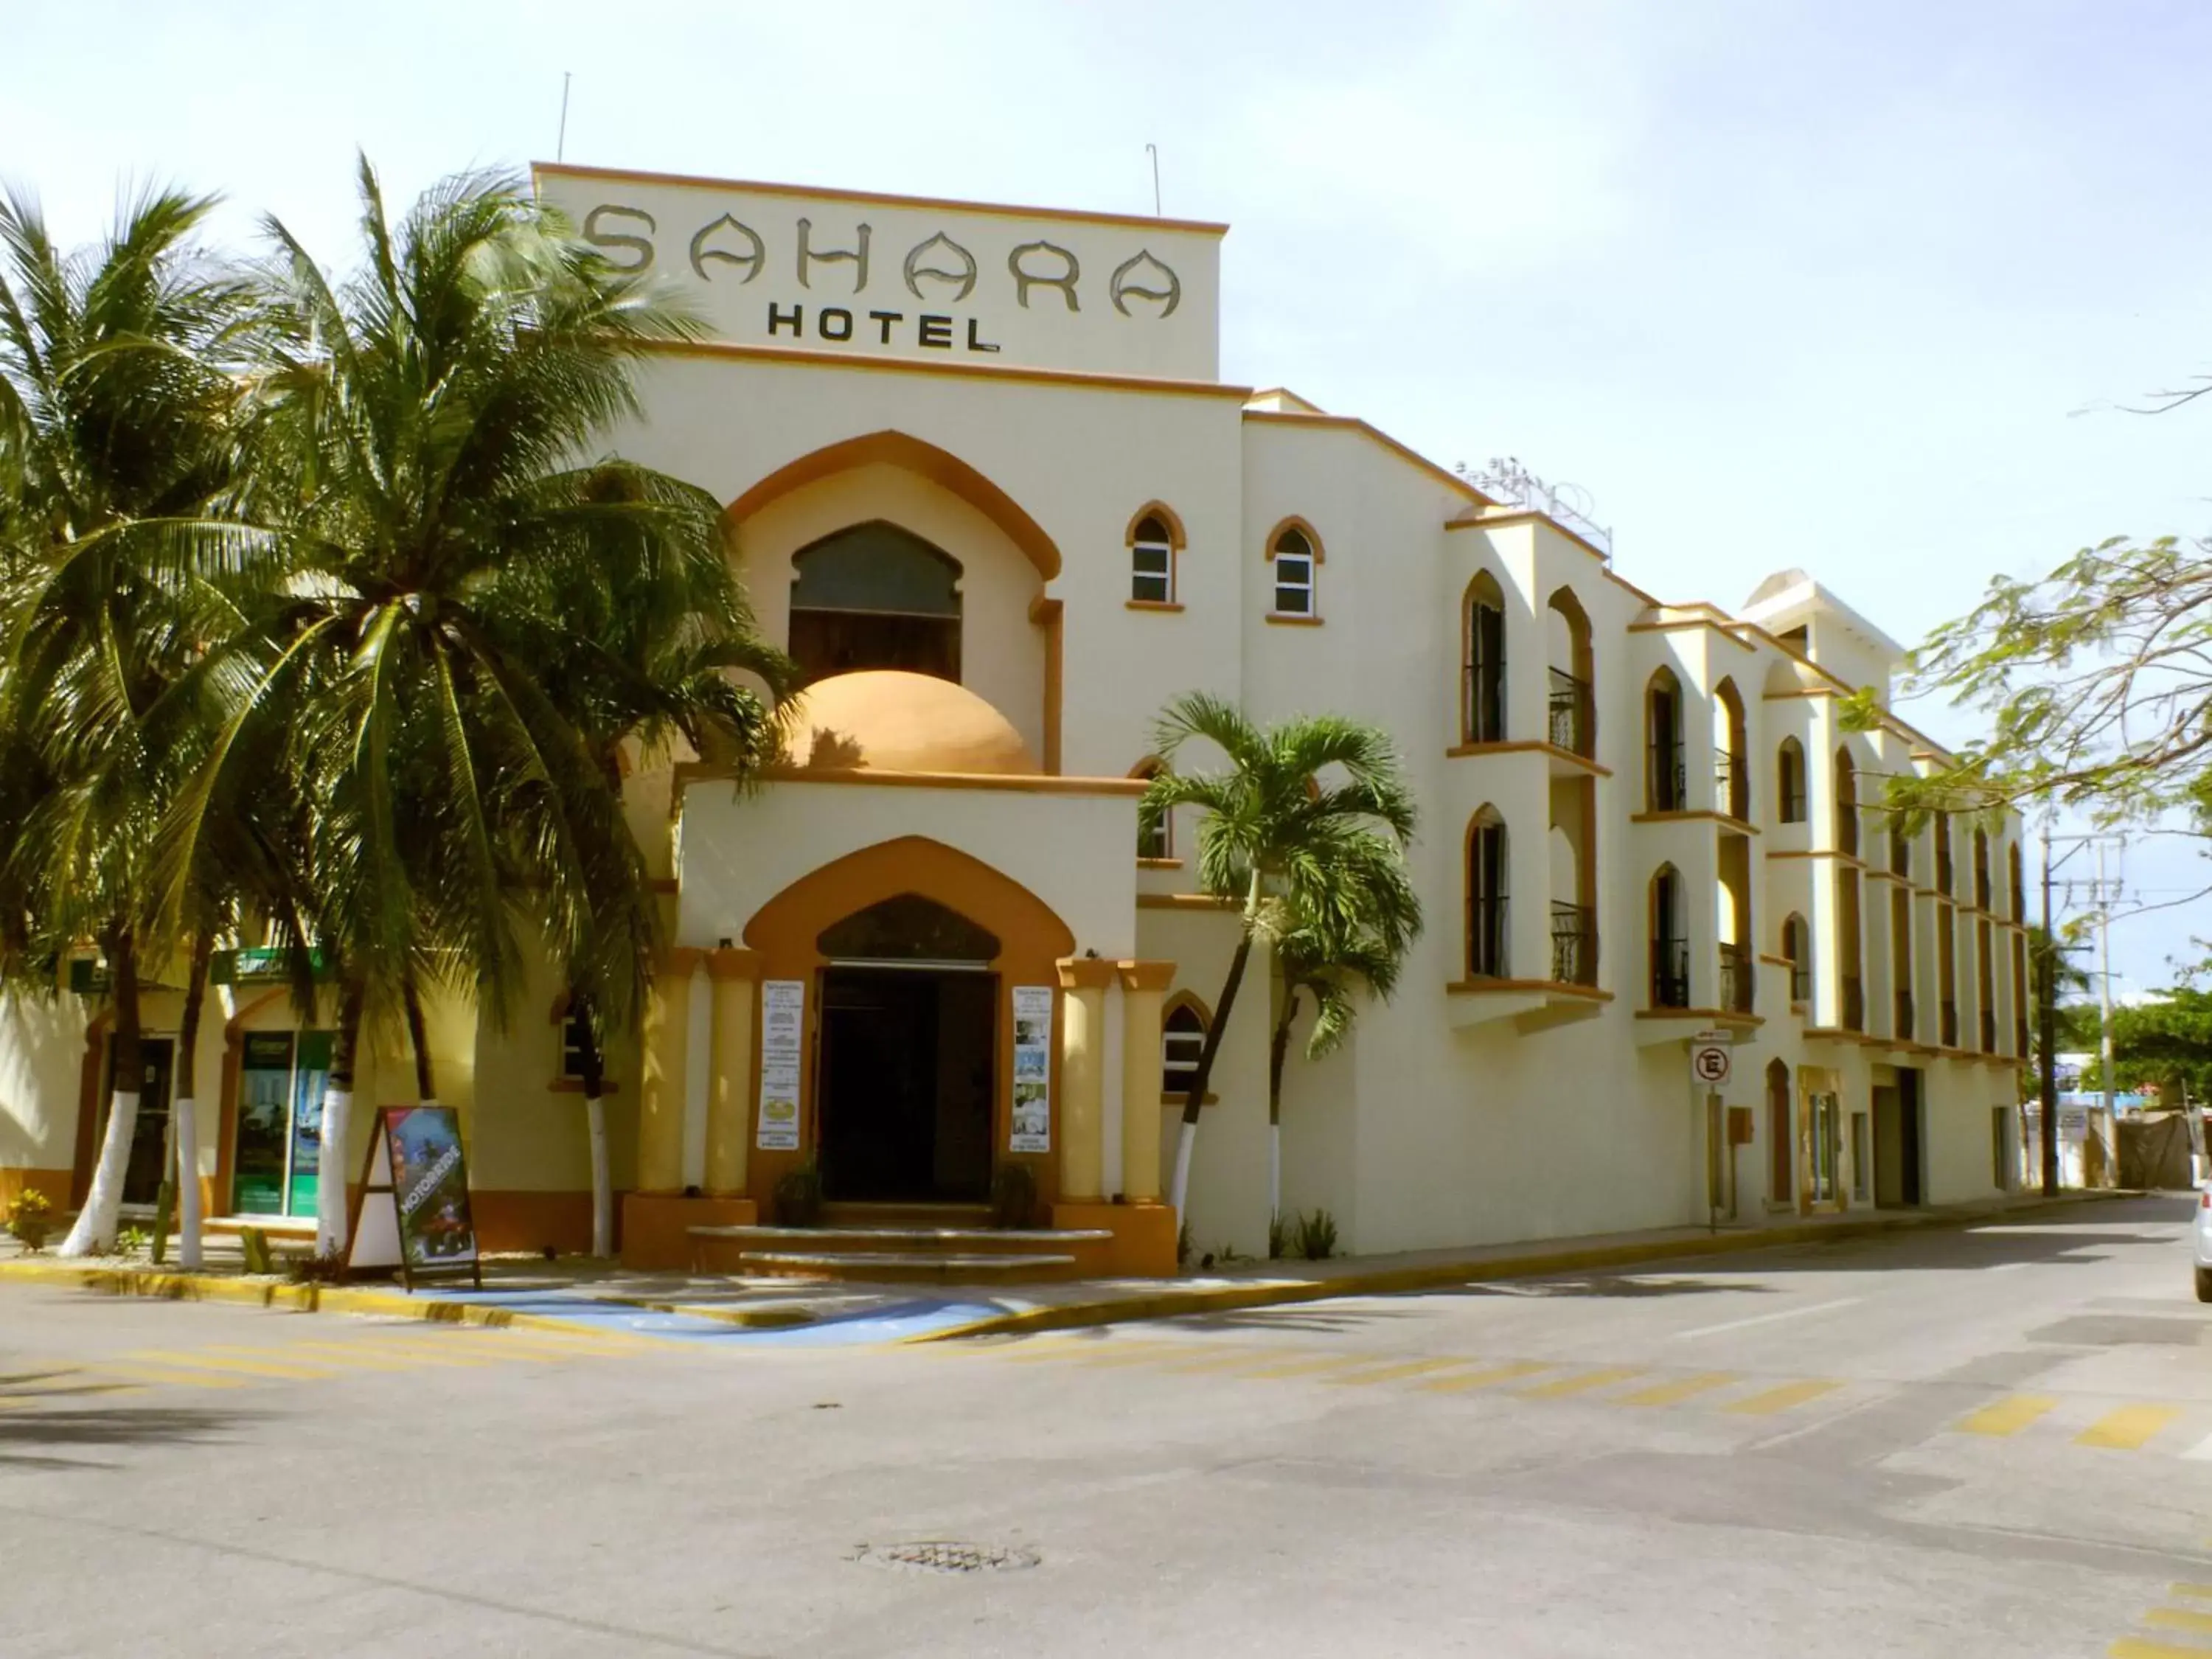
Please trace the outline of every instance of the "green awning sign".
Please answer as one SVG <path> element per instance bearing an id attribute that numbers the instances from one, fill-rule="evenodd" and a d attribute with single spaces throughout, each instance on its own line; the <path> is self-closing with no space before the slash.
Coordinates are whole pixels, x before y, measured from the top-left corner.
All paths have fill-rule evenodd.
<path id="1" fill-rule="evenodd" d="M 210 960 L 210 981 L 215 985 L 234 985 L 253 982 L 281 981 L 287 977 L 284 950 L 270 947 L 254 947 L 215 952 Z M 323 952 L 319 948 L 309 952 L 313 977 L 319 981 L 328 979 L 327 964 Z"/>

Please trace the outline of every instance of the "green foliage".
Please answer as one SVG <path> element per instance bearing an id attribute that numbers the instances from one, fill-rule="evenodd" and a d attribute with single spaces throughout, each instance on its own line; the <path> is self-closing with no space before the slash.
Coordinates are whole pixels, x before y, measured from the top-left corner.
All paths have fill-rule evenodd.
<path id="1" fill-rule="evenodd" d="M 6 1216 L 7 1229 L 29 1253 L 35 1254 L 42 1249 L 52 1231 L 52 1204 L 44 1193 L 37 1188 L 25 1188 L 10 1201 Z"/>
<path id="2" fill-rule="evenodd" d="M 1891 799 L 1909 807 L 1969 810 L 2051 801 L 2080 809 L 2099 825 L 2149 821 L 2179 814 L 2199 834 L 2212 834 L 2212 543 L 2166 537 L 2144 544 L 2118 537 L 2081 551 L 2039 581 L 1996 577 L 1974 611 L 1936 630 L 1913 656 L 1909 690 L 1937 690 L 1994 717 L 1992 735 L 1959 751 L 1954 764 L 1927 778 L 1893 780 Z"/>
<path id="3" fill-rule="evenodd" d="M 1188 1270 L 1195 1248 L 1194 1237 L 1190 1223 L 1185 1218 L 1179 1226 L 1176 1244 L 1176 1260 L 1179 1272 Z"/>
<path id="4" fill-rule="evenodd" d="M 1330 1212 L 1324 1208 L 1318 1208 L 1310 1212 L 1299 1215 L 1296 1220 L 1291 1241 L 1296 1255 L 1308 1261 L 1328 1260 L 1336 1253 L 1338 1243 L 1338 1228 Z"/>
<path id="5" fill-rule="evenodd" d="M 1292 1231 L 1292 1221 L 1278 1212 L 1270 1213 L 1267 1234 L 1267 1255 L 1270 1260 L 1282 1259 L 1288 1254 Z"/>
<path id="6" fill-rule="evenodd" d="M 1034 1170 L 1027 1162 L 1011 1160 L 1001 1164 L 994 1173 L 992 1182 L 993 1226 L 1004 1230 L 1024 1229 L 1034 1224 L 1039 1188 Z"/>
<path id="7" fill-rule="evenodd" d="M 248 1226 L 240 1231 L 243 1267 L 246 1273 L 258 1275 L 270 1274 L 275 1271 L 275 1264 L 266 1233 L 263 1229 Z"/>
<path id="8" fill-rule="evenodd" d="M 324 1254 L 307 1252 L 292 1256 L 285 1262 L 284 1272 L 289 1282 L 299 1285 L 337 1284 L 343 1281 L 348 1271 L 344 1251 L 339 1250 Z"/>
<path id="9" fill-rule="evenodd" d="M 149 1251 L 154 1235 L 149 1229 L 137 1224 L 121 1228 L 116 1235 L 113 1245 L 113 1253 L 119 1255 L 136 1255 Z"/>
<path id="10" fill-rule="evenodd" d="M 2116 1088 L 2133 1091 L 2150 1085 L 2160 1092 L 2163 1104 L 2179 1107 L 2185 1097 L 2195 1104 L 2212 1103 L 2212 989 L 2203 988 L 2201 982 L 2212 968 L 2210 963 L 2194 970 L 2187 981 L 2160 992 L 2158 1002 L 2117 1006 L 2113 1012 L 2114 1082 Z M 2083 1088 L 2102 1088 L 2100 1064 L 2086 1069 Z M 2093 1017 L 2087 1040 L 2081 1047 L 2094 1052 L 2100 1042 Z"/>
<path id="11" fill-rule="evenodd" d="M 822 1178 L 817 1164 L 811 1156 L 778 1176 L 774 1187 L 773 1198 L 776 1224 L 785 1227 L 812 1228 L 821 1224 L 823 1195 Z"/>

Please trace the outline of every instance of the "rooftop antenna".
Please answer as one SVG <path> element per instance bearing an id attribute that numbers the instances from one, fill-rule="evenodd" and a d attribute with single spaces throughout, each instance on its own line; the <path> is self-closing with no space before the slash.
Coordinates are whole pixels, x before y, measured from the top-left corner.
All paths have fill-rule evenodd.
<path id="1" fill-rule="evenodd" d="M 1158 164 L 1158 154 L 1156 143 L 1147 143 L 1145 146 L 1151 161 L 1155 201 L 1155 216 L 1162 216 Z"/>
<path id="2" fill-rule="evenodd" d="M 556 138 L 556 164 L 563 160 L 565 152 L 565 135 L 572 72 L 563 71 L 563 86 L 558 132 Z"/>

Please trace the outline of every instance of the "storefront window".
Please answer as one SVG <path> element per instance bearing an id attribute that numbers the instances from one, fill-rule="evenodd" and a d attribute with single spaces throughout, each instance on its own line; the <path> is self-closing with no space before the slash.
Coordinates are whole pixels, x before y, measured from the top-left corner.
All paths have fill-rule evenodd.
<path id="1" fill-rule="evenodd" d="M 320 1163 L 320 1125 L 332 1044 L 331 1032 L 248 1032 L 244 1038 L 234 1163 L 233 1208 L 248 1215 L 301 1215 L 314 1212 Z"/>

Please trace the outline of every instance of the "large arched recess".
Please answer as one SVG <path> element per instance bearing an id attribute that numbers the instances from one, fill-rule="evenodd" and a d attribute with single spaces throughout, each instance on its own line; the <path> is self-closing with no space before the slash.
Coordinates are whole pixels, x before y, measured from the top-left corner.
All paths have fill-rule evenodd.
<path id="1" fill-rule="evenodd" d="M 994 1163 L 1004 1160 L 1011 1127 L 1013 1031 L 1008 987 L 1057 987 L 1059 961 L 1073 953 L 1074 935 L 1053 909 L 1025 886 L 976 858 L 928 837 L 906 836 L 870 845 L 820 866 L 786 888 L 757 911 L 743 929 L 744 944 L 757 955 L 759 981 L 798 981 L 806 988 L 801 1083 L 802 1149 L 798 1152 L 757 1151 L 748 1164 L 750 1194 L 768 1210 L 778 1177 L 811 1155 L 817 1144 L 816 1030 L 820 999 L 820 970 L 827 965 L 816 941 L 830 926 L 885 899 L 914 893 L 950 908 L 997 937 L 1001 952 L 989 965 L 999 979 L 993 1137 Z M 1052 1156 L 1033 1163 L 1042 1202 L 1057 1196 L 1061 1100 L 1056 1017 L 1051 1061 Z M 759 1045 L 757 1042 L 748 1098 L 754 1110 L 759 1097 Z"/>
<path id="2" fill-rule="evenodd" d="M 934 445 L 896 429 L 887 429 L 831 444 L 794 459 L 754 484 L 729 506 L 726 517 L 737 526 L 781 496 L 838 473 L 872 465 L 890 465 L 914 472 L 963 500 L 994 523 L 1030 561 L 1043 580 L 1056 579 L 1063 563 L 1057 545 L 1042 526 L 1001 488 L 964 460 Z"/>

